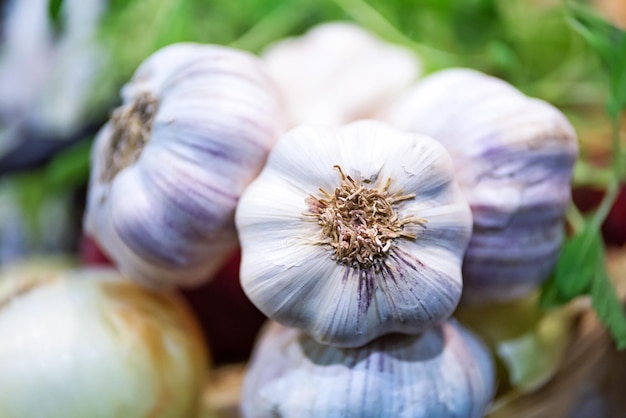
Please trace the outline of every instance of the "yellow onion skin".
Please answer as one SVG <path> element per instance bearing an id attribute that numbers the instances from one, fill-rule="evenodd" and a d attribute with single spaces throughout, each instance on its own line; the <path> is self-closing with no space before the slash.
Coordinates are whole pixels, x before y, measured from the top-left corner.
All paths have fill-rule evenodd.
<path id="1" fill-rule="evenodd" d="M 0 407 L 0 418 L 196 418 L 208 368 L 207 351 L 197 324 L 184 303 L 177 295 L 146 290 L 122 277 L 114 270 L 96 269 L 64 270 L 52 267 L 48 270 L 40 266 L 36 269 L 13 269 L 0 274 Z"/>

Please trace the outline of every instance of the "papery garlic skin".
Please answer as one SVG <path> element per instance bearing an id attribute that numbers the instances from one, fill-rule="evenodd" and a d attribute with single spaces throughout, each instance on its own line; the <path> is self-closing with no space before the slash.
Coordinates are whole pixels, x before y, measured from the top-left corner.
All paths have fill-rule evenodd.
<path id="1" fill-rule="evenodd" d="M 243 194 L 237 209 L 236 221 L 242 248 L 241 283 L 248 297 L 264 314 L 284 325 L 303 329 L 319 342 L 347 347 L 360 346 L 384 334 L 395 332 L 415 334 L 448 318 L 457 305 L 462 289 L 460 265 L 471 231 L 471 212 L 453 177 L 452 162 L 442 146 L 431 138 L 400 132 L 376 121 L 359 121 L 341 128 L 299 127 L 282 137 L 271 152 L 264 170 Z M 401 233 L 414 234 L 414 239 L 398 238 L 382 244 L 387 247 L 371 266 L 364 266 L 354 261 L 350 264 L 338 262 L 336 251 L 327 243 L 322 243 L 322 227 L 312 213 L 311 197 L 320 195 L 320 188 L 331 194 L 339 185 L 343 174 L 359 182 L 364 189 L 381 188 L 387 183 L 390 194 L 416 195 L 393 204 L 396 220 L 424 219 L 424 223 L 410 222 L 403 225 Z M 375 222 L 369 222 L 368 231 L 381 226 Z"/>
<path id="2" fill-rule="evenodd" d="M 3 3 L 1 32 L 2 46 L 0 53 L 0 147 L 0 154 L 4 153 L 8 141 L 14 142 L 41 137 L 47 138 L 76 136 L 90 113 L 95 110 L 90 102 L 95 83 L 107 60 L 107 53 L 95 39 L 99 24 L 108 4 L 105 0 L 72 0 L 60 2 L 59 18 L 63 20 L 62 28 L 56 27 L 49 9 L 51 3 L 47 0 L 24 0 Z M 40 146 L 35 141 L 32 146 Z"/>
<path id="3" fill-rule="evenodd" d="M 385 42 L 356 25 L 345 22 L 332 22 L 316 26 L 301 37 L 287 39 L 270 46 L 261 56 L 270 74 L 276 81 L 285 99 L 292 127 L 303 124 L 341 125 L 355 120 L 373 117 L 384 105 L 417 80 L 421 71 L 421 63 L 418 57 L 408 49 Z"/>
<path id="4" fill-rule="evenodd" d="M 284 122 L 279 98 L 257 59 L 246 53 L 218 46 L 190 44 L 176 44 L 162 49 L 147 59 L 122 91 L 124 104 L 97 136 L 92 157 L 92 169 L 85 223 L 86 229 L 123 272 L 133 278 L 154 286 L 190 285 L 206 280 L 225 262 L 229 253 L 236 247 L 237 239 L 234 223 L 234 210 L 241 192 L 262 168 L 269 150 L 281 131 Z"/>
<path id="5" fill-rule="evenodd" d="M 242 393 L 242 414 L 244 418 L 278 418 L 297 417 L 301 418 L 334 417 L 374 418 L 383 417 L 406 418 L 433 418 L 438 417 L 483 418 L 495 392 L 495 372 L 488 350 L 470 333 L 452 321 L 414 336 L 386 335 L 361 348 L 344 349 L 319 344 L 301 331 L 271 323 L 264 331 L 257 344 L 245 378 Z"/>
<path id="6" fill-rule="evenodd" d="M 33 268 L 12 270 L 0 275 L 0 404 L 0 416 L 20 418 L 109 418 L 113 417 L 136 418 L 196 418 L 207 372 L 207 351 L 197 324 L 182 301 L 176 295 L 149 291 L 124 279 L 112 270 L 60 270 L 54 266 L 46 271 L 41 264 Z"/>
<path id="7" fill-rule="evenodd" d="M 550 274 L 557 260 L 564 235 L 564 214 L 570 203 L 570 184 L 573 166 L 578 152 L 576 134 L 568 120 L 554 107 L 543 101 L 527 97 L 505 82 L 469 69 L 450 69 L 435 74 L 423 80 L 394 103 L 382 119 L 401 129 L 433 136 L 445 146 L 453 157 L 457 178 L 472 208 L 474 228 L 463 266 L 464 299 L 471 303 L 515 299 L 529 293 Z"/>

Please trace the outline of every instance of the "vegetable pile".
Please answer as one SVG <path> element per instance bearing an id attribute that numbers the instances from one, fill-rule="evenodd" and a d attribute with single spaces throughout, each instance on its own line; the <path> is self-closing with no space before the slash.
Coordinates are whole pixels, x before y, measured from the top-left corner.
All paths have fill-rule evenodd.
<path id="1" fill-rule="evenodd" d="M 194 418 L 200 413 L 201 396 L 209 373 L 209 353 L 194 315 L 176 293 L 210 283 L 241 250 L 239 278 L 246 297 L 269 319 L 255 346 L 243 384 L 241 410 L 243 417 L 483 417 L 498 394 L 510 389 L 537 390 L 551 378 L 567 346 L 578 308 L 569 302 L 586 294 L 620 348 L 626 346 L 626 318 L 606 272 L 600 228 L 617 196 L 624 166 L 616 156 L 609 188 L 598 211 L 586 218 L 571 209 L 571 184 L 580 144 L 568 118 L 550 103 L 528 96 L 499 78 L 466 68 L 449 68 L 421 76 L 427 56 L 382 40 L 353 23 L 333 23 L 318 26 L 300 37 L 280 41 L 258 56 L 232 47 L 176 42 L 157 51 L 143 62 L 121 91 L 122 102 L 96 136 L 92 148 L 84 231 L 114 266 L 98 269 L 49 263 L 13 267 L 0 275 L 0 413 L 8 418 L 149 417 Z M 603 24 L 573 7 L 571 16 L 608 66 L 613 89 L 608 108 L 614 124 L 614 150 L 620 155 L 619 118 L 626 104 L 624 76 L 613 76 L 625 68 L 613 52 L 626 52 L 626 34 L 606 26 L 607 38 L 596 37 L 587 28 Z"/>

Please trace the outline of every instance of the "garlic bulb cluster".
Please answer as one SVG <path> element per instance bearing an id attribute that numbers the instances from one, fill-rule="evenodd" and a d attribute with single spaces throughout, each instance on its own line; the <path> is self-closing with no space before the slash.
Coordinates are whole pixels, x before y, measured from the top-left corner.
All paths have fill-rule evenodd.
<path id="1" fill-rule="evenodd" d="M 196 323 L 181 300 L 172 294 L 152 292 L 124 279 L 111 270 L 64 270 L 39 264 L 32 268 L 11 269 L 0 275 L 0 411 L 1 417 L 38 418 L 108 418 L 113 417 L 136 418 L 196 418 L 207 369 L 206 349 Z"/>
<path id="2" fill-rule="evenodd" d="M 471 212 L 454 178 L 452 162 L 444 148 L 431 138 L 401 132 L 375 121 L 359 121 L 340 128 L 300 127 L 289 132 L 275 145 L 262 172 L 243 194 L 237 209 L 236 221 L 242 248 L 241 282 L 244 290 L 253 303 L 265 314 L 283 325 L 300 328 L 319 342 L 344 347 L 361 346 L 382 335 L 394 332 L 416 334 L 444 321 L 456 307 L 462 291 L 461 263 L 471 232 Z"/>
<path id="3" fill-rule="evenodd" d="M 474 222 L 473 233 L 463 265 L 464 290 L 463 299 L 473 303 L 485 301 L 514 299 L 527 294 L 548 277 L 557 260 L 564 235 L 564 214 L 570 203 L 570 183 L 573 165 L 578 153 L 576 134 L 567 119 L 555 108 L 543 101 L 527 97 L 505 82 L 472 70 L 450 69 L 435 74 L 423 80 L 394 103 L 382 119 L 401 129 L 432 136 L 441 142 L 452 155 L 458 180 L 465 196 L 471 205 Z"/>
<path id="4" fill-rule="evenodd" d="M 361 348 L 345 349 L 319 344 L 304 333 L 272 323 L 262 335 L 253 356 L 244 382 L 242 398 L 243 418 L 288 417 L 310 418 L 359 417 L 429 418 L 436 417 L 481 418 L 485 413 L 495 391 L 493 364 L 486 349 L 474 336 L 452 321 L 416 336 L 387 335 Z"/>
<path id="5" fill-rule="evenodd" d="M 162 49 L 147 59 L 122 91 L 123 104 L 99 133 L 93 148 L 92 169 L 85 223 L 86 229 L 124 273 L 135 279 L 154 286 L 189 285 L 206 279 L 224 263 L 237 242 L 234 220 L 234 210 L 242 191 L 263 167 L 269 150 L 283 129 L 284 120 L 280 100 L 259 61 L 249 54 L 219 46 L 191 44 L 175 44 Z"/>
<path id="6" fill-rule="evenodd" d="M 283 40 L 269 47 L 261 56 L 284 96 L 292 125 L 307 124 L 340 125 L 359 119 L 372 117 L 387 103 L 417 79 L 421 70 L 420 59 L 411 51 L 402 47 L 386 43 L 358 26 L 343 22 L 320 24 L 301 37 Z"/>

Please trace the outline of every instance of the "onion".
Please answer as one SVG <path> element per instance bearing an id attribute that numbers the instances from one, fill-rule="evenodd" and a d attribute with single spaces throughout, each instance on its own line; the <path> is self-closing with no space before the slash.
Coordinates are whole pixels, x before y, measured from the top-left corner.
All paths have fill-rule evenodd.
<path id="1" fill-rule="evenodd" d="M 34 266 L 14 268 L 0 274 L 0 407 L 0 416 L 18 418 L 100 418 L 119 417 L 184 418 L 196 416 L 207 370 L 207 353 L 198 326 L 187 308 L 175 294 L 150 291 L 126 280 L 113 270 L 103 269 L 68 270 L 44 264 Z"/>

